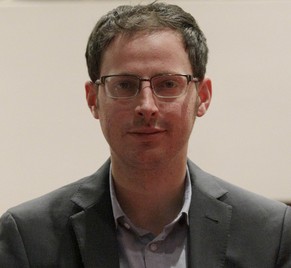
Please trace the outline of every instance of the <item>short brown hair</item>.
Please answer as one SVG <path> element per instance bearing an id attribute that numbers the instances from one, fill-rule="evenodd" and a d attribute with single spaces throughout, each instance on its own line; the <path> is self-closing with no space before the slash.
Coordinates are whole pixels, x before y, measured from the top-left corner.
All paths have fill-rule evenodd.
<path id="1" fill-rule="evenodd" d="M 192 15 L 186 12 L 178 6 L 164 3 L 159 3 L 155 2 L 147 5 L 137 5 L 133 6 L 125 5 L 118 7 L 109 12 L 100 19 L 95 26 L 90 36 L 87 44 L 86 55 L 87 66 L 90 79 L 94 82 L 100 77 L 100 67 L 103 54 L 107 47 L 118 34 L 134 34 L 138 32 L 145 31 L 150 32 L 165 29 L 172 29 L 180 33 L 185 44 L 185 48 L 188 53 L 194 76 L 202 80 L 205 75 L 208 56 L 208 49 L 205 37 Z"/>

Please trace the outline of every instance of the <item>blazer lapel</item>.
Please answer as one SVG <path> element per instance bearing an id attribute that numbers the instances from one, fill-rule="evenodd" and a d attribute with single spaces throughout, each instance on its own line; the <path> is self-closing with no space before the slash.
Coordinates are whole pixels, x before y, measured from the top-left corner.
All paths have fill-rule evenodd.
<path id="1" fill-rule="evenodd" d="M 110 268 L 119 267 L 119 260 L 117 244 L 115 233 L 115 226 L 107 222 L 107 219 L 99 215 L 94 211 L 83 211 L 78 214 L 71 217 L 73 226 L 77 239 L 79 246 L 80 251 L 84 265 L 84 267 L 99 267 Z M 91 208 L 93 210 L 97 208 Z"/>
<path id="2" fill-rule="evenodd" d="M 74 229 L 80 251 L 81 257 L 85 267 L 119 268 L 118 244 L 115 233 L 116 229 L 112 211 L 108 180 L 109 176 L 109 162 L 107 162 L 97 173 L 93 175 L 91 180 L 83 185 L 71 200 L 83 209 L 81 211 L 71 216 L 71 220 L 73 228 Z"/>
<path id="3" fill-rule="evenodd" d="M 201 170 L 192 163 L 190 163 L 189 168 L 193 186 L 191 204 L 189 214 L 190 227 L 189 244 L 189 268 L 199 267 L 208 268 L 219 267 L 223 267 L 225 260 L 232 211 L 232 207 L 219 200 L 219 198 L 222 198 L 227 192 L 216 183 L 211 176 Z"/>

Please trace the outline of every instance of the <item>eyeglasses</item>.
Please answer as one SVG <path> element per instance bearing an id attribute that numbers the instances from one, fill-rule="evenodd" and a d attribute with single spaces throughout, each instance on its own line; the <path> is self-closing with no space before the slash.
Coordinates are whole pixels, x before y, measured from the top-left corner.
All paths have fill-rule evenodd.
<path id="1" fill-rule="evenodd" d="M 95 85 L 104 85 L 105 92 L 107 96 L 112 98 L 119 99 L 126 99 L 135 97 L 141 89 L 141 83 L 148 80 L 155 96 L 159 98 L 176 98 L 183 95 L 185 93 L 188 86 L 191 81 L 198 82 L 198 79 L 193 77 L 192 75 L 174 74 L 163 74 L 154 76 L 148 79 L 141 78 L 137 76 L 133 75 L 113 75 L 103 76 L 95 81 Z"/>

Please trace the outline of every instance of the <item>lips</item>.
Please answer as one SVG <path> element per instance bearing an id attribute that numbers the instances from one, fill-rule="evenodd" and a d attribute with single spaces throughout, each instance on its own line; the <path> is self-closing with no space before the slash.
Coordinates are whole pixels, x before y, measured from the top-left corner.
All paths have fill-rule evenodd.
<path id="1" fill-rule="evenodd" d="M 144 128 L 142 128 L 130 130 L 129 133 L 129 134 L 141 136 L 147 136 L 164 133 L 165 131 L 164 129 L 148 127 Z"/>

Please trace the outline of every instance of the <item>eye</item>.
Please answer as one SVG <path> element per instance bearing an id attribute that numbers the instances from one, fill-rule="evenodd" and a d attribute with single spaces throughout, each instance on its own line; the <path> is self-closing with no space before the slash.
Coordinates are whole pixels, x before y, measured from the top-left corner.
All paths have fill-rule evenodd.
<path id="1" fill-rule="evenodd" d="M 181 81 L 180 77 L 172 76 L 170 77 L 157 77 L 154 82 L 155 82 L 155 86 L 157 90 L 173 90 L 179 88 L 181 85 Z"/>
<path id="2" fill-rule="evenodd" d="M 112 76 L 111 78 L 106 81 L 108 81 L 107 88 L 108 91 L 110 96 L 123 98 L 130 97 L 135 95 L 138 89 L 139 81 L 137 78 L 128 76 Z"/>
<path id="3" fill-rule="evenodd" d="M 160 87 L 171 89 L 177 87 L 177 81 L 171 80 L 164 80 L 166 81 L 162 81 L 162 84 L 161 82 Z"/>
<path id="4" fill-rule="evenodd" d="M 117 79 L 119 80 L 113 81 L 115 82 L 111 84 L 111 87 L 117 90 L 126 90 L 132 88 L 133 84 L 132 82 L 125 80 Z"/>
<path id="5" fill-rule="evenodd" d="M 153 85 L 155 93 L 159 96 L 164 97 L 173 97 L 181 95 L 186 86 L 187 81 L 186 80 L 185 76 L 179 75 L 160 75 L 162 76 L 157 76 L 153 78 Z"/>
<path id="6" fill-rule="evenodd" d="M 129 90 L 136 89 L 138 86 L 138 81 L 135 79 L 131 77 L 126 77 L 123 76 L 119 77 L 114 77 L 111 82 L 113 83 L 111 85 L 114 89 L 119 90 Z"/>

